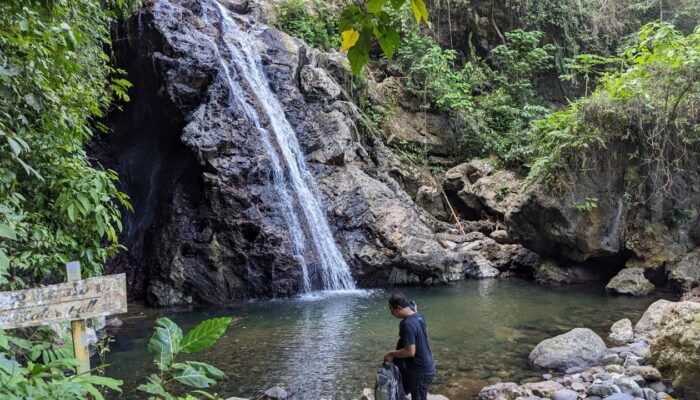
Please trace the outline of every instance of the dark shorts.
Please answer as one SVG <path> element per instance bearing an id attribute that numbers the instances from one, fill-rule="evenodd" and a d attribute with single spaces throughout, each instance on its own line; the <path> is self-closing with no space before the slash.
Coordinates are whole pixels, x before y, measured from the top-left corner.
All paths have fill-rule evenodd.
<path id="1" fill-rule="evenodd" d="M 434 373 L 429 374 L 407 374 L 403 377 L 403 381 L 402 383 L 406 394 L 411 394 L 411 400 L 427 400 L 427 396 L 434 377 Z"/>

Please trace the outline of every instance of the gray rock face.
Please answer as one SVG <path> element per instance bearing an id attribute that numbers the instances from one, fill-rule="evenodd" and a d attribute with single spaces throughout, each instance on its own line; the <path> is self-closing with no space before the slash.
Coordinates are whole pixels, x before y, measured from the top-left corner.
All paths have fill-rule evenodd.
<path id="1" fill-rule="evenodd" d="M 439 189 L 431 186 L 421 186 L 418 190 L 415 200 L 417 204 L 425 210 L 431 215 L 439 220 L 446 221 L 450 219 L 451 217 L 446 208 L 443 201 L 443 196 Z"/>
<path id="2" fill-rule="evenodd" d="M 533 365 L 540 368 L 552 369 L 563 371 L 573 367 L 585 368 L 592 365 L 600 363 L 606 352 L 606 348 L 605 344 L 601 338 L 591 330 L 586 328 L 576 328 L 564 334 L 540 342 L 530 354 L 529 359 Z"/>
<path id="3" fill-rule="evenodd" d="M 552 260 L 546 260 L 536 267 L 533 275 L 537 283 L 547 286 L 556 286 L 568 284 L 576 284 L 594 281 L 598 278 L 588 268 L 581 266 L 564 267 Z"/>
<path id="4" fill-rule="evenodd" d="M 626 344 L 632 341 L 634 337 L 634 333 L 631 321 L 629 319 L 625 318 L 614 323 L 611 327 L 611 331 L 608 336 L 608 340 L 614 345 L 621 346 Z"/>
<path id="5" fill-rule="evenodd" d="M 240 74 L 226 74 L 240 67 L 227 58 L 228 51 L 220 36 L 221 19 L 213 3 L 163 1 L 147 3 L 125 27 L 128 40 L 118 42 L 118 52 L 129 59 L 128 73 L 139 79 L 133 100 L 113 122 L 115 134 L 110 136 L 108 146 L 114 154 L 104 156 L 105 165 L 119 172 L 125 191 L 133 194 L 137 215 L 127 217 L 124 241 L 132 250 L 128 257 L 109 267 L 111 271 L 134 270 L 150 303 L 158 305 L 185 303 L 226 303 L 244 298 L 294 295 L 302 289 L 302 266 L 289 233 L 286 208 L 299 209 L 298 198 L 285 202 L 274 188 L 274 165 L 259 131 L 246 115 L 239 99 L 246 99 L 258 112 L 263 106 L 246 82 L 237 82 L 241 89 L 232 89 L 228 79 L 239 79 Z M 355 123 L 359 113 L 354 105 L 341 99 L 340 86 L 348 65 L 340 53 L 320 53 L 283 33 L 255 21 L 252 13 L 235 16 L 260 54 L 263 71 L 299 141 L 336 241 L 359 285 L 384 285 L 395 271 L 424 284 L 464 279 L 479 256 L 500 273 L 530 267 L 537 262 L 537 256 L 518 245 L 502 245 L 483 235 L 459 235 L 454 225 L 441 223 L 415 203 L 395 177 L 401 163 L 378 141 L 361 135 Z M 436 193 L 424 191 L 425 208 L 439 208 Z M 456 148 L 447 136 L 434 146 L 434 151 Z M 440 116 L 435 122 L 436 132 L 450 122 Z M 306 254 L 312 269 L 318 256 Z M 231 5 L 233 13 L 243 10 L 237 3 Z"/>
<path id="6" fill-rule="evenodd" d="M 644 275 L 644 270 L 641 268 L 624 268 L 614 277 L 609 282 L 606 287 L 607 291 L 619 294 L 624 294 L 636 296 L 646 295 L 653 291 L 655 287 Z"/>

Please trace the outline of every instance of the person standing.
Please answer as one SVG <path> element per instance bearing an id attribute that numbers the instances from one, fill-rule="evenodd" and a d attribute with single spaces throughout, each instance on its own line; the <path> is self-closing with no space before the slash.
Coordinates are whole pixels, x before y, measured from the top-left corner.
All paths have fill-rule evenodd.
<path id="1" fill-rule="evenodd" d="M 389 306 L 392 316 L 401 319 L 399 326 L 399 340 L 395 350 L 385 354 L 384 362 L 390 363 L 394 362 L 400 369 L 402 376 L 402 381 L 405 392 L 410 393 L 412 400 L 427 400 L 427 395 L 436 371 L 433 356 L 429 344 L 426 321 L 424 317 L 418 313 L 414 303 L 410 302 L 403 293 L 394 293 L 389 300 Z"/>

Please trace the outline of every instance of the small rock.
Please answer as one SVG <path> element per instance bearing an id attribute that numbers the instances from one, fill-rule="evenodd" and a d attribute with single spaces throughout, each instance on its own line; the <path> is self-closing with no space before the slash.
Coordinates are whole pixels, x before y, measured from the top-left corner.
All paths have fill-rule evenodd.
<path id="1" fill-rule="evenodd" d="M 246 398 L 235 397 L 229 397 L 224 400 L 250 400 Z M 374 400 L 373 398 L 372 400 Z"/>
<path id="2" fill-rule="evenodd" d="M 611 364 L 606 366 L 606 371 L 612 373 L 620 374 L 624 374 L 626 371 L 626 370 L 623 366 L 615 364 Z"/>
<path id="3" fill-rule="evenodd" d="M 427 400 L 449 400 L 446 396 L 438 394 L 434 395 L 428 394 L 427 396 Z"/>
<path id="4" fill-rule="evenodd" d="M 511 240 L 509 235 L 507 231 L 503 230 L 497 230 L 492 232 L 489 236 L 493 239 L 498 243 L 502 244 L 506 244 L 511 243 Z"/>
<path id="5" fill-rule="evenodd" d="M 271 388 L 266 391 L 265 392 L 261 398 L 263 400 L 285 400 L 288 398 L 288 394 L 283 388 L 276 386 L 272 388 Z"/>
<path id="6" fill-rule="evenodd" d="M 548 380 L 552 379 L 552 375 L 550 374 L 544 374 L 542 375 L 543 379 Z"/>
<path id="7" fill-rule="evenodd" d="M 593 384 L 588 388 L 587 393 L 590 395 L 604 397 L 609 396 L 617 392 L 612 385 L 598 384 Z"/>
<path id="8" fill-rule="evenodd" d="M 645 341 L 638 341 L 640 342 L 631 343 L 629 346 L 631 351 L 635 354 L 640 357 L 645 358 L 649 356 L 650 348 L 649 344 Z"/>
<path id="9" fill-rule="evenodd" d="M 628 375 L 640 375 L 644 380 L 649 381 L 661 381 L 662 377 L 661 373 L 655 368 L 651 366 L 637 366 L 628 368 Z"/>
<path id="10" fill-rule="evenodd" d="M 624 362 L 627 367 L 633 367 L 638 366 L 640 365 L 637 359 L 631 358 Z"/>
<path id="11" fill-rule="evenodd" d="M 660 380 L 658 381 L 649 383 L 648 386 L 650 388 L 657 392 L 666 392 L 667 388 L 665 384 L 661 381 Z"/>
<path id="12" fill-rule="evenodd" d="M 369 388 L 364 388 L 362 391 L 362 395 L 360 398 L 360 400 L 375 400 L 374 394 L 374 390 L 373 390 Z"/>
<path id="13" fill-rule="evenodd" d="M 571 389 L 575 391 L 580 392 L 584 391 L 586 389 L 586 385 L 580 382 L 572 382 L 571 387 Z"/>
<path id="14" fill-rule="evenodd" d="M 608 336 L 608 340 L 615 345 L 623 345 L 633 340 L 634 333 L 633 330 L 632 323 L 629 319 L 625 318 L 618 321 L 614 323 L 611 327 L 611 332 Z"/>
<path id="15" fill-rule="evenodd" d="M 621 357 L 616 354 L 609 354 L 605 356 L 601 359 L 601 364 L 606 365 L 610 365 L 614 364 L 621 365 L 625 362 L 624 361 Z"/>
<path id="16" fill-rule="evenodd" d="M 565 372 L 567 374 L 576 374 L 581 372 L 585 369 L 578 367 L 570 367 L 572 368 L 568 368 Z"/>
<path id="17" fill-rule="evenodd" d="M 621 392 L 624 393 L 629 394 L 635 397 L 643 397 L 643 393 L 641 389 L 637 383 L 632 379 L 628 377 L 621 377 L 615 380 L 615 384 L 619 387 Z"/>
<path id="18" fill-rule="evenodd" d="M 549 398 L 553 393 L 564 388 L 561 384 L 555 381 L 544 381 L 532 383 L 527 383 L 521 386 L 524 389 L 530 392 L 536 396 Z"/>
<path id="19" fill-rule="evenodd" d="M 636 398 L 635 397 L 629 394 L 625 393 L 616 393 L 612 395 L 605 398 L 605 400 L 633 400 Z"/>
<path id="20" fill-rule="evenodd" d="M 589 396 L 585 399 L 590 400 L 602 400 L 602 397 L 596 396 Z"/>
<path id="21" fill-rule="evenodd" d="M 638 375 L 637 375 L 630 376 L 630 380 L 631 379 L 641 387 L 645 385 L 646 383 L 645 379 L 642 376 Z"/>
<path id="22" fill-rule="evenodd" d="M 642 390 L 644 395 L 644 399 L 647 400 L 656 400 L 656 392 L 653 390 L 649 388 L 645 388 L 643 389 Z"/>
<path id="23" fill-rule="evenodd" d="M 659 400 L 665 400 L 670 396 L 666 393 L 664 392 L 657 392 L 656 395 L 656 399 Z"/>
<path id="24" fill-rule="evenodd" d="M 529 396 L 527 392 L 516 384 L 512 382 L 508 382 L 504 383 L 498 383 L 482 388 L 479 394 L 479 400 L 513 400 L 518 397 L 524 397 Z"/>
<path id="25" fill-rule="evenodd" d="M 105 327 L 106 328 L 108 329 L 121 327 L 124 324 L 122 320 L 116 317 L 114 317 L 106 320 Z"/>
<path id="26" fill-rule="evenodd" d="M 554 400 L 577 400 L 578 398 L 578 393 L 572 390 L 568 389 L 562 389 L 553 393 L 552 398 Z"/>

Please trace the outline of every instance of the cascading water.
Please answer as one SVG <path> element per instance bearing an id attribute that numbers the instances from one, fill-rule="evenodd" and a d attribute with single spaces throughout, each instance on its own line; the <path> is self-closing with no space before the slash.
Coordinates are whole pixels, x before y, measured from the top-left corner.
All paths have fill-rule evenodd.
<path id="1" fill-rule="evenodd" d="M 272 164 L 274 187 L 280 198 L 285 205 L 284 216 L 289 229 L 295 253 L 302 266 L 304 290 L 308 292 L 314 289 L 331 290 L 355 289 L 355 284 L 349 269 L 336 244 L 316 193 L 315 183 L 308 169 L 296 135 L 285 115 L 283 108 L 270 88 L 267 78 L 263 70 L 260 56 L 253 44 L 251 35 L 239 28 L 225 7 L 215 1 L 213 3 L 219 12 L 221 35 L 220 44 L 223 48 L 212 42 L 231 94 L 230 101 L 236 102 L 259 133 Z M 306 253 L 311 250 L 316 251 L 321 287 L 315 289 L 309 272 Z M 254 101 L 259 102 L 256 108 L 244 94 L 243 83 L 254 95 Z M 300 221 L 302 217 L 305 224 L 314 249 L 307 249 L 305 232 Z M 296 199 L 300 213 L 295 210 L 293 199 Z M 268 127 L 263 124 L 263 120 L 269 121 Z M 223 59 L 222 54 L 228 55 L 228 60 Z M 278 150 L 273 146 L 272 139 L 276 143 Z"/>

